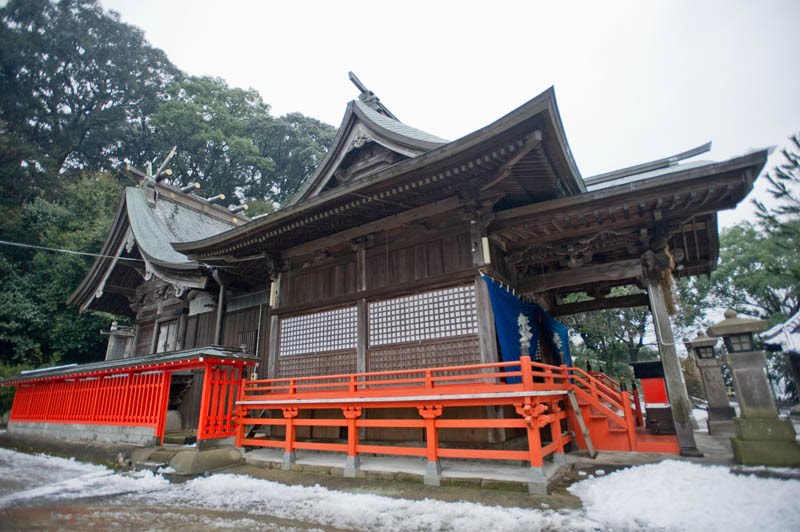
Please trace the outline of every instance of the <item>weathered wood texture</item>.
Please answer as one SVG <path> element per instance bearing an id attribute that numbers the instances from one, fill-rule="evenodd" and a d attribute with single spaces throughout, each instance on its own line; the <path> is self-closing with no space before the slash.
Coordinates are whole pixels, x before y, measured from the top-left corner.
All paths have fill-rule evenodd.
<path id="1" fill-rule="evenodd" d="M 321 354 L 297 355 L 279 357 L 277 372 L 278 377 L 281 378 L 353 373 L 357 372 L 357 355 L 355 350 L 340 351 Z"/>
<path id="2" fill-rule="evenodd" d="M 440 282 L 443 275 L 469 270 L 472 266 L 470 249 L 469 233 L 465 231 L 461 233 L 437 235 L 426 241 L 410 243 L 380 243 L 366 250 L 365 280 L 362 285 L 372 296 L 380 291 L 391 293 L 396 287 L 413 285 L 422 290 L 431 282 Z M 358 299 L 359 281 L 356 251 L 346 255 L 327 260 L 324 264 L 302 268 L 303 264 L 290 264 L 290 270 L 284 274 L 281 286 L 281 308 L 288 308 L 306 305 L 322 306 Z"/>
<path id="3" fill-rule="evenodd" d="M 208 312 L 191 316 L 187 320 L 187 331 L 184 345 L 186 349 L 194 348 L 207 345 L 211 345 L 213 339 L 215 319 L 216 317 L 215 312 Z"/>
<path id="4" fill-rule="evenodd" d="M 369 371 L 385 371 L 481 363 L 480 350 L 477 334 L 456 337 L 375 347 L 370 348 L 368 354 L 368 365 Z"/>

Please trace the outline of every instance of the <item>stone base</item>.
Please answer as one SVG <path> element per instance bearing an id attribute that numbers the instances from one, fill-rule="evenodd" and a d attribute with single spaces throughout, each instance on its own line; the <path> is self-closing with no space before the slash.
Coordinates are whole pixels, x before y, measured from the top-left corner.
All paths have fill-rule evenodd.
<path id="1" fill-rule="evenodd" d="M 646 410 L 646 427 L 648 431 L 654 434 L 676 434 L 675 426 L 671 407 L 662 408 L 660 407 L 648 407 Z"/>
<path id="2" fill-rule="evenodd" d="M 745 465 L 759 465 L 783 467 L 800 467 L 800 445 L 795 441 L 747 440 L 736 438 L 730 438 L 736 462 Z"/>
<path id="3" fill-rule="evenodd" d="M 204 450 L 187 450 L 178 452 L 169 462 L 169 466 L 174 469 L 176 474 L 185 475 L 195 475 L 235 465 L 243 462 L 244 460 L 241 450 L 233 447 Z"/>
<path id="4" fill-rule="evenodd" d="M 736 418 L 734 421 L 736 428 L 736 438 L 745 441 L 759 441 L 763 440 L 776 441 L 784 441 L 793 442 L 797 438 L 791 421 L 774 417 L 766 417 L 764 418 Z"/>
<path id="5" fill-rule="evenodd" d="M 708 419 L 716 421 L 728 421 L 733 419 L 737 416 L 734 408 L 729 406 L 725 406 L 723 407 L 708 407 L 707 410 L 708 415 Z"/>
<path id="6" fill-rule="evenodd" d="M 345 466 L 343 472 L 343 476 L 347 478 L 356 478 L 360 467 L 360 460 L 359 456 L 346 456 Z"/>
<path id="7" fill-rule="evenodd" d="M 426 464 L 425 474 L 423 478 L 423 484 L 431 486 L 440 486 L 441 482 L 441 465 L 439 461 L 428 461 Z"/>
<path id="8" fill-rule="evenodd" d="M 709 418 L 706 422 L 709 433 L 713 435 L 717 435 L 734 436 L 736 433 L 736 426 L 733 419 L 719 420 L 713 420 Z"/>
<path id="9" fill-rule="evenodd" d="M 791 421 L 774 417 L 766 417 L 764 418 L 738 418 L 734 420 L 736 428 L 736 436 L 731 439 L 735 460 L 739 463 L 745 465 L 756 465 L 796 467 L 800 465 L 800 444 L 796 440 L 796 435 Z"/>
<path id="10" fill-rule="evenodd" d="M 151 445 L 156 445 L 160 443 L 154 434 L 155 430 L 151 427 L 121 426 L 90 424 L 54 423 L 12 421 L 8 425 L 8 432 L 12 434 L 56 440 L 71 441 L 82 441 L 120 444 Z"/>

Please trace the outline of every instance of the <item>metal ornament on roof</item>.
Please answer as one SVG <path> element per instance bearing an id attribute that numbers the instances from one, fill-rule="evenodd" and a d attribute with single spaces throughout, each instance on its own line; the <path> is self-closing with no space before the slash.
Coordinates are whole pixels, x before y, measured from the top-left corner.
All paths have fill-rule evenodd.
<path id="1" fill-rule="evenodd" d="M 172 170 L 166 167 L 167 165 L 175 155 L 178 147 L 174 145 L 170 151 L 155 171 L 153 171 L 151 162 L 148 162 L 144 172 L 140 170 L 128 163 L 126 163 L 125 170 L 141 178 L 142 178 L 142 185 L 146 187 L 151 186 L 161 181 L 164 177 L 168 177 L 172 175 Z"/>

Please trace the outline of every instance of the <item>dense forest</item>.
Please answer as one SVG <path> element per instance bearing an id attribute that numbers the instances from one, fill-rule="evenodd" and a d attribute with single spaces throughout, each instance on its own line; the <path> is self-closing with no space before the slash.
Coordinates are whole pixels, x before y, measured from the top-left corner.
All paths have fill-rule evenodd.
<path id="1" fill-rule="evenodd" d="M 97 332 L 107 328 L 113 317 L 96 313 L 79 314 L 64 302 L 77 285 L 102 244 L 123 188 L 135 183 L 124 170 L 126 162 L 139 167 L 161 159 L 176 145 L 177 154 L 171 163 L 174 184 L 201 183 L 203 195 L 225 194 L 230 203 L 247 202 L 261 213 L 281 206 L 318 164 L 335 134 L 334 128 L 297 112 L 276 117 L 258 92 L 228 86 L 224 79 L 188 76 L 172 64 L 164 52 L 148 44 L 141 30 L 126 23 L 91 0 L 10 0 L 0 11 L 0 294 L 0 378 L 25 367 L 94 360 L 103 357 L 106 339 Z M 674 320 L 678 337 L 693 336 L 709 310 L 727 307 L 777 323 L 800 310 L 800 199 L 795 192 L 800 182 L 800 138 L 794 136 L 783 154 L 784 161 L 768 175 L 772 197 L 769 206 L 760 205 L 758 220 L 736 226 L 721 235 L 720 267 L 708 278 L 680 281 L 681 308 Z M 575 332 L 577 359 L 599 365 L 614 375 L 627 375 L 629 362 L 656 356 L 645 340 L 649 314 L 647 308 L 603 311 L 570 317 L 567 322 Z M 781 380 L 785 358 L 773 357 L 772 378 Z"/>
<path id="2" fill-rule="evenodd" d="M 94 259 L 86 254 L 100 250 L 124 187 L 135 183 L 124 170 L 126 162 L 141 168 L 149 162 L 162 160 L 174 145 L 178 152 L 170 164 L 174 184 L 200 183 L 203 196 L 225 194 L 229 203 L 250 203 L 250 214 L 272 210 L 288 199 L 320 161 L 335 133 L 335 128 L 297 112 L 277 117 L 257 92 L 228 86 L 223 79 L 188 76 L 171 63 L 164 52 L 148 44 L 141 30 L 125 23 L 92 0 L 60 1 L 28 0 L 10 2 L 0 10 L 0 249 L 0 375 L 18 371 L 21 367 L 92 360 L 104 356 L 105 340 L 97 331 L 107 328 L 113 317 L 94 313 L 79 314 L 64 303 Z M 41 248 L 68 250 L 78 253 L 55 252 Z"/>

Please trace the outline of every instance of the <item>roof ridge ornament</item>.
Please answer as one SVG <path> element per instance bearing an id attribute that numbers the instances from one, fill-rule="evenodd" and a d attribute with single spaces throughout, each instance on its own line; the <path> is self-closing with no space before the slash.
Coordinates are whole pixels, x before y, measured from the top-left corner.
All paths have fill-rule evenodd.
<path id="1" fill-rule="evenodd" d="M 377 112 L 386 116 L 399 122 L 399 119 L 381 103 L 379 97 L 372 91 L 367 88 L 352 71 L 348 71 L 348 76 L 350 80 L 360 91 L 359 99 L 366 105 Z"/>
<path id="2" fill-rule="evenodd" d="M 148 162 L 145 173 L 128 163 L 125 166 L 125 170 L 141 178 L 140 186 L 145 187 L 153 186 L 157 183 L 164 179 L 165 176 L 168 177 L 172 175 L 172 170 L 166 167 L 167 165 L 175 155 L 178 147 L 174 145 L 158 167 L 155 172 L 152 169 L 152 162 Z"/>

